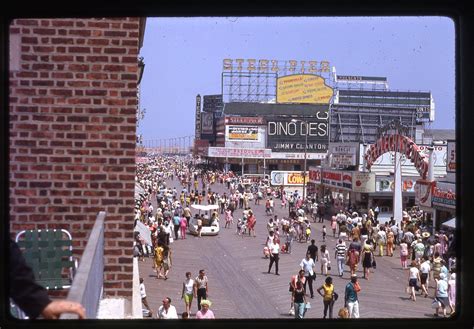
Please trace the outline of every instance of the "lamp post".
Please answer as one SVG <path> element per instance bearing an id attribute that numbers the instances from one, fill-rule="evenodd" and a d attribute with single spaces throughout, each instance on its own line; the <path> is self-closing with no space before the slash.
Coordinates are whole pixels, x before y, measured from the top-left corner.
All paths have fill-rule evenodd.
<path id="1" fill-rule="evenodd" d="M 306 200 L 306 182 L 307 154 L 307 149 L 308 129 L 308 122 L 305 120 L 295 119 L 291 119 L 291 122 L 296 123 L 296 122 L 300 122 L 305 124 L 305 136 L 304 155 L 304 161 L 303 180 L 303 204 Z"/>

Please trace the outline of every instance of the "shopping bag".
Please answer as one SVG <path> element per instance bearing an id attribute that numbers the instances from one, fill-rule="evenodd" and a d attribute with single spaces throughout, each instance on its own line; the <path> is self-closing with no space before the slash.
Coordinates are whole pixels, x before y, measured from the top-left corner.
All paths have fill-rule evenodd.
<path id="1" fill-rule="evenodd" d="M 306 302 L 308 303 L 305 303 L 305 307 L 306 309 L 310 309 L 311 307 L 311 306 L 310 302 Z"/>

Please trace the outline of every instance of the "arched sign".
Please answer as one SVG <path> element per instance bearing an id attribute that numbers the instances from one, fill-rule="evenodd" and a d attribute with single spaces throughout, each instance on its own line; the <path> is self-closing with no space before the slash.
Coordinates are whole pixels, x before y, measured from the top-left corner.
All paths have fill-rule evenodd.
<path id="1" fill-rule="evenodd" d="M 380 138 L 376 143 L 371 145 L 364 156 L 366 160 L 366 168 L 370 169 L 374 162 L 382 155 L 387 152 L 398 152 L 405 155 L 407 159 L 412 162 L 420 175 L 422 179 L 426 179 L 429 165 L 428 160 L 417 145 L 409 138 L 405 136 L 397 134 L 392 135 L 386 135 Z"/>

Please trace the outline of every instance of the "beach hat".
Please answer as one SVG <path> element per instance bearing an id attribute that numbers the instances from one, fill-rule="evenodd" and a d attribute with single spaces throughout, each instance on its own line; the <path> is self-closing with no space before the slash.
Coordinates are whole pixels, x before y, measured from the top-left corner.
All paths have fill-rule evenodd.
<path id="1" fill-rule="evenodd" d="M 427 238 L 430 237 L 430 233 L 428 232 L 423 232 L 422 235 L 423 238 Z"/>
<path id="2" fill-rule="evenodd" d="M 439 277 L 441 277 L 439 278 L 443 280 L 446 279 L 446 274 L 444 273 L 440 273 Z"/>

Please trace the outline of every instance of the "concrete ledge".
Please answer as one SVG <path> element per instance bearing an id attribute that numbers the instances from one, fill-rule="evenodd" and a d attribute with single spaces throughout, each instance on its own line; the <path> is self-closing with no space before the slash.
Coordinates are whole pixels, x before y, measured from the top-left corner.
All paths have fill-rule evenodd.
<path id="1" fill-rule="evenodd" d="M 133 263 L 133 286 L 131 312 L 131 317 L 135 319 L 143 319 L 142 304 L 139 285 L 140 285 L 139 278 L 140 278 L 139 271 L 138 262 L 138 258 L 134 256 Z"/>
<path id="2" fill-rule="evenodd" d="M 97 319 L 122 319 L 126 318 L 126 299 L 122 298 L 107 298 L 100 301 L 98 310 L 97 315 Z"/>

